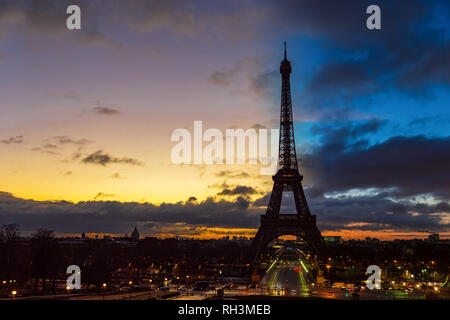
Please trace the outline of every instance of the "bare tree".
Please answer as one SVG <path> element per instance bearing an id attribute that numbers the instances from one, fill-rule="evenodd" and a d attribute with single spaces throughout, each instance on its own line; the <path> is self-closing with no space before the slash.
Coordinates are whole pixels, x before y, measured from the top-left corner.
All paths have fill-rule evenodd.
<path id="1" fill-rule="evenodd" d="M 39 229 L 38 231 L 32 234 L 32 270 L 35 280 L 34 287 L 34 291 L 37 292 L 38 285 L 41 278 L 42 280 L 42 293 L 45 294 L 46 288 L 46 281 L 48 277 L 52 275 L 53 272 L 55 272 L 58 256 L 57 248 L 58 248 L 55 238 L 54 231 L 46 229 Z"/>
<path id="2" fill-rule="evenodd" d="M 20 233 L 18 224 L 4 224 L 0 230 L 0 241 L 4 243 L 14 240 L 19 237 Z"/>

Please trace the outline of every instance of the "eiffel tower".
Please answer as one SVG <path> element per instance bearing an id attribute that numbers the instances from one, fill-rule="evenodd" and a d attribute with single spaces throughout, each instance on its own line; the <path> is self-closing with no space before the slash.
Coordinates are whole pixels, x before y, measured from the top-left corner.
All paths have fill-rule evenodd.
<path id="1" fill-rule="evenodd" d="M 251 246 L 251 253 L 255 263 L 259 261 L 270 242 L 280 236 L 287 235 L 294 235 L 303 239 L 315 252 L 319 257 L 323 257 L 323 239 L 316 225 L 316 217 L 310 213 L 302 185 L 303 176 L 299 173 L 295 147 L 292 106 L 290 87 L 290 74 L 292 70 L 290 62 L 287 60 L 286 47 L 286 42 L 284 42 L 284 59 L 281 63 L 280 68 L 282 79 L 281 108 L 278 169 L 276 174 L 272 177 L 274 184 L 266 214 L 261 216 L 261 224 Z M 280 214 L 280 207 L 283 191 L 292 191 L 294 196 L 296 209 L 296 214 Z"/>

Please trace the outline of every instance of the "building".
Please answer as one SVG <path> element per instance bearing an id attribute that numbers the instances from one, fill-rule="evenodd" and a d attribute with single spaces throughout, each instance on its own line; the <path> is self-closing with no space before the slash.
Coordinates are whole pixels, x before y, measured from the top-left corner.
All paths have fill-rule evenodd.
<path id="1" fill-rule="evenodd" d="M 341 244 L 344 242 L 341 236 L 324 236 L 324 241 L 328 243 Z"/>
<path id="2" fill-rule="evenodd" d="M 139 233 L 136 226 L 135 227 L 132 233 L 131 238 L 134 241 L 138 241 L 140 237 Z"/>
<path id="3" fill-rule="evenodd" d="M 366 243 L 370 244 L 377 245 L 380 243 L 380 240 L 376 238 L 366 237 L 365 239 Z"/>

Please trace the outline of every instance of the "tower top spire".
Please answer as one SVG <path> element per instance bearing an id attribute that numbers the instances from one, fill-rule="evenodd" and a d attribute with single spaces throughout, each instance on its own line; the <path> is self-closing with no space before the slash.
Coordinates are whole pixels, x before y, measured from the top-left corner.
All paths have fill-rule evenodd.
<path id="1" fill-rule="evenodd" d="M 282 75 L 289 76 L 289 75 L 291 72 L 292 71 L 290 62 L 287 59 L 287 42 L 283 42 L 284 44 L 284 60 L 281 61 L 280 68 L 280 72 Z"/>

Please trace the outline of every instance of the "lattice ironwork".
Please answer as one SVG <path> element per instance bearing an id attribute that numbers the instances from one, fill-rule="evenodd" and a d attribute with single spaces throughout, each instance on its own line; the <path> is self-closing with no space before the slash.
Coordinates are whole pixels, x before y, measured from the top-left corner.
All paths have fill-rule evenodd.
<path id="1" fill-rule="evenodd" d="M 276 238 L 283 235 L 297 235 L 307 242 L 313 249 L 319 257 L 323 257 L 323 239 L 316 225 L 316 217 L 311 215 L 304 192 L 302 185 L 303 176 L 299 173 L 295 147 L 291 93 L 290 88 L 290 75 L 292 71 L 291 64 L 287 59 L 286 42 L 284 44 L 284 59 L 281 63 L 280 70 L 282 81 L 279 150 L 278 168 L 277 172 L 273 177 L 274 184 L 267 210 L 265 215 L 261 216 L 261 225 L 253 241 L 251 250 L 254 258 L 254 262 L 258 261 L 270 242 Z M 280 209 L 282 197 L 284 191 L 292 191 L 294 195 L 296 214 L 284 215 L 280 215 Z"/>
<path id="2" fill-rule="evenodd" d="M 280 72 L 282 76 L 281 106 L 280 123 L 279 153 L 278 169 L 281 170 L 285 169 L 290 170 L 298 170 L 297 158 L 296 155 L 293 122 L 292 104 L 290 86 L 290 75 L 292 71 L 291 64 L 287 59 L 286 46 L 286 41 L 284 44 L 284 59 L 281 63 L 280 68 Z"/>

